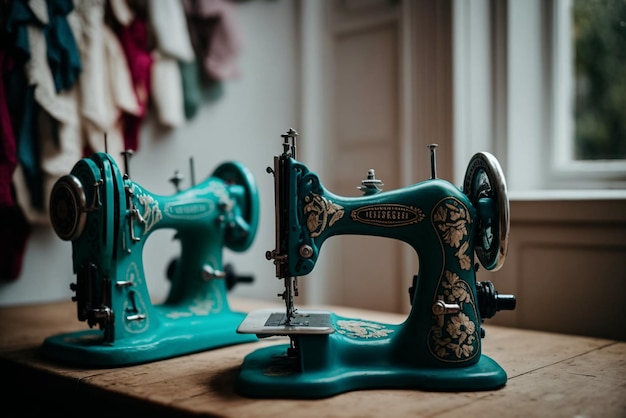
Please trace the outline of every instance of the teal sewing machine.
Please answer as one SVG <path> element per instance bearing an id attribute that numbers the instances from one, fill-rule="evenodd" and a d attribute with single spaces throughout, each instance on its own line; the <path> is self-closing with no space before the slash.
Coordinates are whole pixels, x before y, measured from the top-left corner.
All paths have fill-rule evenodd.
<path id="1" fill-rule="evenodd" d="M 276 248 L 265 255 L 276 265 L 276 276 L 286 284 L 282 296 L 286 306 L 284 311 L 260 310 L 251 312 L 237 329 L 240 333 L 266 336 L 288 336 L 289 343 L 260 348 L 245 357 L 234 389 L 244 396 L 264 398 L 319 398 L 357 389 L 398 388 L 456 391 L 496 389 L 506 384 L 506 372 L 493 359 L 481 354 L 482 321 L 500 310 L 515 309 L 515 296 L 496 293 L 492 282 L 476 282 L 474 252 L 484 269 L 499 270 L 506 256 L 509 227 L 509 205 L 504 177 L 496 159 L 488 153 L 478 153 L 470 160 L 462 190 L 436 176 L 435 145 L 431 146 L 431 179 L 400 189 L 382 192 L 372 169 L 360 187 L 363 193 L 362 197 L 343 197 L 333 194 L 323 187 L 318 176 L 296 159 L 295 131 L 291 130 L 284 135 L 283 154 L 274 158 L 274 167 L 267 170 L 274 174 L 276 210 Z M 339 234 L 371 235 L 399 239 L 411 245 L 419 257 L 419 270 L 409 291 L 412 308 L 407 318 L 402 324 L 388 324 L 338 316 L 331 312 L 298 310 L 294 306 L 294 296 L 298 295 L 297 277 L 312 272 L 325 240 Z"/>
<path id="2" fill-rule="evenodd" d="M 114 159 L 107 153 L 96 153 L 77 162 L 69 174 L 62 177 L 54 184 L 50 199 L 50 219 L 56 234 L 63 240 L 71 241 L 73 264 L 76 282 L 71 284 L 79 321 L 86 321 L 90 329 L 47 337 L 41 348 L 43 355 L 52 359 L 87 366 L 117 366 L 142 363 L 234 344 L 256 341 L 256 336 L 237 334 L 236 329 L 246 314 L 230 310 L 227 291 L 239 278 L 230 264 L 223 265 L 223 247 L 240 253 L 249 248 L 255 237 L 258 223 L 259 201 L 257 188 L 253 176 L 244 166 L 235 162 L 223 162 L 202 182 L 182 191 L 178 189 L 181 178 L 178 174 L 171 179 L 178 190 L 168 197 L 152 194 L 128 177 L 128 162 L 131 152 L 125 152 L 125 175 L 121 172 Z M 148 290 L 142 259 L 143 248 L 151 233 L 162 228 L 174 229 L 180 244 L 180 255 L 166 268 L 171 287 L 163 303 L 153 304 Z"/>

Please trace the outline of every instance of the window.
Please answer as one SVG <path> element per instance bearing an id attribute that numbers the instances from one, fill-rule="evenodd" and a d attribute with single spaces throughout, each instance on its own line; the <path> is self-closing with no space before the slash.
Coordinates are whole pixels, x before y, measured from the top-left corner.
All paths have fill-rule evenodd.
<path id="1" fill-rule="evenodd" d="M 555 0 L 552 9 L 553 56 L 554 61 L 552 79 L 554 91 L 554 138 L 552 162 L 555 183 L 573 186 L 577 183 L 593 187 L 618 188 L 626 175 L 626 48 L 626 2 L 622 0 Z"/>
<path id="2" fill-rule="evenodd" d="M 510 0 L 506 1 L 474 0 L 470 2 L 458 0 L 454 3 L 454 122 L 455 126 L 454 171 L 455 181 L 459 183 L 471 155 L 477 151 L 490 151 L 497 157 L 503 167 L 510 193 L 526 196 L 561 196 L 554 190 L 565 191 L 564 195 L 587 196 L 591 194 L 624 197 L 626 193 L 626 46 L 626 0 Z"/>
<path id="3" fill-rule="evenodd" d="M 574 49 L 574 109 L 575 119 L 574 142 L 574 158 L 578 160 L 626 160 L 626 2 L 622 0 L 605 0 L 601 1 L 575 0 L 570 11 Z"/>

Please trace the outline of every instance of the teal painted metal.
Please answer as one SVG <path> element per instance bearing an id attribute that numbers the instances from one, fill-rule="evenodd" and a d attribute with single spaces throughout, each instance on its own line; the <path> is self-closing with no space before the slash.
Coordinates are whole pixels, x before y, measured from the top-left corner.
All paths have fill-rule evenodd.
<path id="1" fill-rule="evenodd" d="M 237 162 L 226 162 L 218 166 L 213 174 L 198 184 L 169 196 L 162 196 L 151 193 L 121 173 L 113 158 L 105 153 L 96 153 L 77 162 L 70 174 L 60 179 L 51 193 L 51 221 L 61 239 L 72 240 L 72 256 L 76 282 L 73 286 L 78 319 L 87 322 L 92 329 L 50 336 L 41 345 L 42 354 L 54 360 L 87 366 L 106 367 L 143 363 L 234 344 L 256 341 L 256 336 L 236 334 L 236 329 L 246 314 L 229 309 L 222 256 L 224 247 L 241 253 L 252 244 L 258 227 L 259 199 L 255 180 L 247 168 Z M 182 250 L 169 275 L 170 291 L 162 304 L 152 304 L 143 266 L 143 248 L 151 233 L 159 229 L 174 229 Z"/>
<path id="2" fill-rule="evenodd" d="M 497 389 L 505 385 L 508 376 L 498 363 L 481 353 L 482 320 L 492 314 L 481 315 L 481 304 L 487 296 L 495 310 L 514 308 L 514 297 L 508 298 L 508 305 L 498 307 L 498 293 L 487 295 L 477 293 L 474 253 L 477 244 L 481 249 L 481 262 L 487 270 L 499 268 L 503 256 L 501 239 L 508 233 L 508 203 L 504 181 L 496 161 L 488 154 L 476 154 L 464 191 L 445 180 L 434 178 L 396 190 L 364 194 L 358 197 L 344 197 L 333 194 L 322 185 L 318 175 L 293 158 L 285 145 L 285 153 L 275 159 L 277 218 L 277 250 L 267 253 L 277 266 L 277 277 L 284 278 L 307 275 L 314 269 L 324 242 L 332 236 L 349 234 L 385 237 L 404 241 L 414 249 L 419 259 L 419 270 L 410 289 L 411 311 L 402 324 L 385 324 L 331 315 L 333 331 L 329 334 L 290 333 L 288 323 L 279 335 L 288 336 L 291 343 L 259 349 L 245 357 L 236 385 L 237 392 L 245 396 L 265 398 L 318 398 L 358 389 L 397 388 L 456 391 Z M 381 277 L 381 283 L 398 279 Z"/>
<path id="3" fill-rule="evenodd" d="M 245 357 L 235 388 L 240 395 L 255 398 L 291 398 L 310 399 L 327 397 L 350 391 L 368 389 L 415 389 L 437 391 L 474 391 L 496 389 L 504 386 L 507 380 L 506 372 L 494 360 L 484 355 L 477 357 L 475 361 L 464 365 L 434 364 L 427 360 L 428 352 L 420 352 L 420 348 L 405 346 L 398 337 L 404 325 L 386 324 L 341 317 L 333 314 L 332 320 L 336 330 L 333 334 L 299 335 L 295 337 L 301 352 L 299 356 L 288 356 L 289 345 L 276 345 L 257 349 Z M 357 329 L 365 334 L 356 334 L 337 324 L 343 321 L 350 323 L 348 329 Z M 408 352 L 414 357 L 413 362 L 407 364 L 402 357 Z"/>
<path id="4" fill-rule="evenodd" d="M 67 364 L 86 367 L 111 367 L 126 366 L 145 363 L 237 344 L 258 341 L 253 335 L 239 335 L 234 332 L 246 314 L 238 312 L 224 311 L 212 314 L 203 318 L 196 315 L 190 318 L 175 318 L 171 315 L 181 313 L 178 309 L 161 305 L 152 308 L 151 320 L 159 324 L 135 336 L 122 337 L 111 342 L 104 341 L 102 331 L 92 329 L 51 336 L 45 339 L 40 349 L 43 355 L 47 358 Z"/>

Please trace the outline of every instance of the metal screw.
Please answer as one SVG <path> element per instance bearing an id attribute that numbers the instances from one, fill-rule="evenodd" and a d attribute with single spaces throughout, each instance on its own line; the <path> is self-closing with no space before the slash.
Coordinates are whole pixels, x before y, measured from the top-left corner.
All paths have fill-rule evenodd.
<path id="1" fill-rule="evenodd" d="M 310 258 L 313 254 L 313 250 L 311 246 L 307 245 L 304 245 L 299 248 L 299 254 L 304 258 Z"/>

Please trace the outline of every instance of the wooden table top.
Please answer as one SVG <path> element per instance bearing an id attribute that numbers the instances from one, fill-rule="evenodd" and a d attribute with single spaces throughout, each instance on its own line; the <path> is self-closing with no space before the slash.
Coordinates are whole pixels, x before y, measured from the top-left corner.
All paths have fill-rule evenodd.
<path id="1" fill-rule="evenodd" d="M 280 337 L 135 366 L 105 369 L 89 369 L 71 368 L 52 363 L 40 357 L 38 349 L 43 339 L 51 335 L 85 329 L 87 325 L 76 319 L 75 305 L 69 301 L 38 305 L 0 308 L 0 362 L 3 379 L 9 390 L 3 390 L 3 406 L 14 405 L 17 412 L 12 416 L 28 416 L 33 413 L 52 415 L 51 410 L 88 417 L 101 416 L 115 412 L 141 412 L 143 416 L 174 416 L 275 417 L 283 415 L 291 417 L 364 417 L 368 416 L 405 417 L 411 416 L 442 417 L 474 416 L 489 417 L 626 417 L 626 342 L 492 326 L 485 322 L 486 336 L 483 342 L 483 353 L 493 358 L 506 370 L 509 380 L 504 388 L 492 391 L 449 393 L 408 390 L 367 390 L 350 392 L 324 399 L 312 400 L 248 399 L 234 393 L 233 386 L 244 356 L 260 347 L 287 342 Z M 341 315 L 389 323 L 399 323 L 405 319 L 403 315 L 334 307 L 324 307 Z M 264 302 L 231 299 L 233 309 L 247 311 L 268 305 Z"/>

